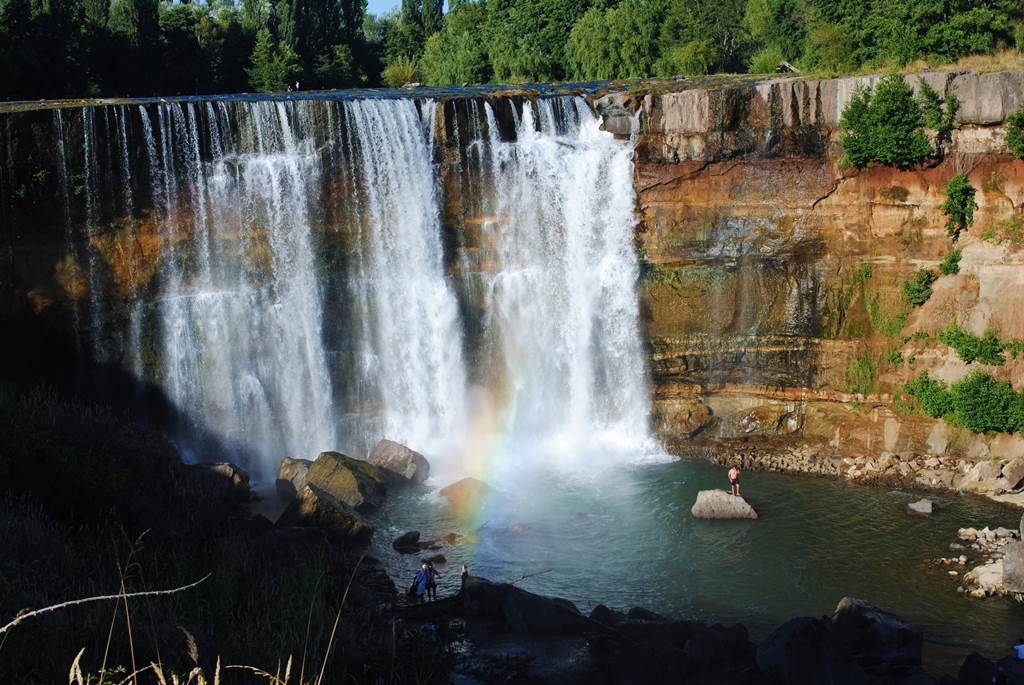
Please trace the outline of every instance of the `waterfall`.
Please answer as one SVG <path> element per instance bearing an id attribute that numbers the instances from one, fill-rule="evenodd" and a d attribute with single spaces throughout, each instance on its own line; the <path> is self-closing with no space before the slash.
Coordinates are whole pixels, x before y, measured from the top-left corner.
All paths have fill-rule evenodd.
<path id="1" fill-rule="evenodd" d="M 362 235 L 359 268 L 355 286 L 366 331 L 363 337 L 360 369 L 364 381 L 383 405 L 383 434 L 433 454 L 459 440 L 464 419 L 465 374 L 462 356 L 462 334 L 455 295 L 446 277 L 440 230 L 440 209 L 428 135 L 433 131 L 435 107 L 425 107 L 422 122 L 411 100 L 364 100 L 345 103 L 345 119 L 350 131 L 350 169 L 362 191 L 356 219 Z"/>
<path id="2" fill-rule="evenodd" d="M 585 100 L 575 97 L 447 101 L 341 97 L 324 99 L 171 101 L 79 109 L 81 155 L 69 153 L 72 110 L 55 110 L 56 167 L 63 192 L 67 252 L 83 254 L 88 291 L 82 336 L 97 361 L 119 364 L 137 380 L 140 401 L 154 388 L 172 409 L 168 430 L 188 460 L 237 460 L 265 483 L 284 455 L 308 458 L 331 448 L 361 455 L 383 436 L 422 451 L 447 475 L 488 469 L 493 462 L 586 465 L 605 454 L 616 462 L 648 451 L 649 385 L 641 339 L 633 233 L 632 145 L 603 132 Z M 470 219 L 471 228 L 459 227 L 456 214 Z"/>
<path id="3" fill-rule="evenodd" d="M 537 113 L 527 104 L 520 115 L 514 109 L 515 141 L 500 141 L 494 112 L 489 102 L 485 107 L 489 164 L 481 167 L 491 176 L 485 235 L 497 266 L 488 283 L 487 332 L 502 362 L 496 372 L 511 410 L 508 428 L 515 450 L 538 453 L 545 459 L 556 453 L 562 465 L 591 465 L 596 455 L 625 451 L 648 452 L 654 447 L 649 437 L 649 385 L 641 339 L 637 290 L 638 266 L 633 244 L 634 208 L 631 147 L 600 131 L 599 122 L 581 98 L 537 99 Z"/>

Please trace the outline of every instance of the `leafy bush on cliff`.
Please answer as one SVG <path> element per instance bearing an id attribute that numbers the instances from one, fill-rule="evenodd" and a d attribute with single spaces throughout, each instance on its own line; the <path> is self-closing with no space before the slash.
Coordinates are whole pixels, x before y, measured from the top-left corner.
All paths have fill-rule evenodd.
<path id="1" fill-rule="evenodd" d="M 959 265 L 962 255 L 961 251 L 957 249 L 953 249 L 943 259 L 939 266 L 940 271 L 946 275 L 953 275 L 959 273 Z"/>
<path id="2" fill-rule="evenodd" d="M 1013 432 L 1021 430 L 1023 426 L 1021 420 L 1024 415 L 1021 396 L 1014 391 L 1009 381 L 995 379 L 983 371 L 975 371 L 956 383 L 952 387 L 952 402 L 955 415 L 961 425 L 975 432 L 983 433 L 992 432 Z"/>
<path id="3" fill-rule="evenodd" d="M 1005 123 L 1006 129 L 1006 138 L 1009 149 L 1016 157 L 1024 159 L 1024 104 L 1018 110 L 1008 117 Z"/>
<path id="4" fill-rule="evenodd" d="M 948 327 L 939 333 L 940 341 L 954 349 L 962 361 L 969 364 L 978 361 L 982 363 L 994 365 L 1002 365 L 1005 361 L 1003 353 L 1004 345 L 992 331 L 987 331 L 983 337 L 977 337 L 954 323 L 951 323 Z"/>
<path id="5" fill-rule="evenodd" d="M 948 217 L 946 227 L 948 235 L 955 240 L 959 238 L 960 232 L 967 230 L 974 222 L 974 211 L 978 206 L 975 200 L 976 190 L 964 174 L 960 172 L 953 176 L 947 184 L 946 191 L 946 199 L 941 206 L 944 214 Z"/>
<path id="6" fill-rule="evenodd" d="M 865 352 L 849 362 L 846 373 L 847 392 L 866 395 L 872 392 L 875 386 L 878 371 L 877 364 L 869 352 Z"/>
<path id="7" fill-rule="evenodd" d="M 951 424 L 963 426 L 974 432 L 985 433 L 997 432 L 1010 433 L 1024 431 L 1024 394 L 1015 392 L 1009 381 L 995 379 L 990 374 L 980 371 L 975 371 L 949 387 L 942 381 L 931 377 L 926 371 L 922 371 L 914 380 L 904 386 L 904 390 L 913 397 L 922 411 L 933 418 L 942 418 Z"/>
<path id="8" fill-rule="evenodd" d="M 874 162 L 905 169 L 920 163 L 931 153 L 931 146 L 923 128 L 925 120 L 912 88 L 899 73 L 883 77 L 874 89 L 862 87 L 856 89 L 843 111 L 840 124 L 842 130 L 841 139 L 844 150 L 851 163 L 862 168 Z"/>
<path id="9" fill-rule="evenodd" d="M 953 409 L 952 398 L 948 388 L 942 381 L 932 378 L 926 371 L 922 371 L 915 379 L 905 385 L 904 390 L 915 399 L 918 405 L 925 414 L 934 418 L 940 418 L 950 413 Z"/>
<path id="10" fill-rule="evenodd" d="M 908 281 L 904 281 L 902 285 L 905 297 L 910 304 L 914 306 L 921 306 L 929 299 L 932 293 L 931 285 L 937 278 L 936 274 L 930 270 L 920 270 Z"/>

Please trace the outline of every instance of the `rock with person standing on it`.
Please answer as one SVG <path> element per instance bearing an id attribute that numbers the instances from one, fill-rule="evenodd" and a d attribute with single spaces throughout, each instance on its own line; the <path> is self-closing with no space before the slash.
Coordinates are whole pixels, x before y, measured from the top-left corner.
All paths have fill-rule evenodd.
<path id="1" fill-rule="evenodd" d="M 932 514 L 934 510 L 934 505 L 931 499 L 924 498 L 923 499 L 913 502 L 907 505 L 908 512 L 913 514 L 926 516 Z"/>
<path id="2" fill-rule="evenodd" d="M 422 483 L 429 477 L 430 467 L 428 462 L 423 455 L 405 446 L 391 440 L 381 439 L 370 453 L 367 462 L 413 483 Z"/>
<path id="3" fill-rule="evenodd" d="M 733 495 L 718 489 L 699 491 L 696 501 L 691 510 L 691 514 L 697 519 L 758 519 L 758 514 L 742 496 Z"/>

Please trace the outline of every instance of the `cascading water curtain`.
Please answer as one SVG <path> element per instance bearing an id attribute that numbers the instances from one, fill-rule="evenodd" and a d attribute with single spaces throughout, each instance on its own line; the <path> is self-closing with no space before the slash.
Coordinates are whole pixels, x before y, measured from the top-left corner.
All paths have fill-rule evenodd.
<path id="1" fill-rule="evenodd" d="M 189 455 L 197 459 L 235 458 L 256 471 L 256 477 L 271 477 L 282 455 L 309 457 L 336 446 L 331 380 L 323 340 L 323 305 L 312 236 L 311 215 L 321 179 L 323 159 L 309 130 L 294 130 L 301 117 L 294 103 L 234 103 L 232 113 L 247 135 L 234 137 L 225 134 L 233 125 L 228 109 L 177 103 L 157 105 L 155 125 L 150 111 L 139 108 L 154 197 L 159 204 L 160 233 L 164 247 L 148 342 L 155 355 L 133 350 L 132 359 L 158 358 L 150 372 L 188 422 L 184 447 L 215 452 Z M 136 331 L 131 344 L 142 344 L 148 337 Z M 205 428 L 214 444 L 196 432 Z"/>
<path id="2" fill-rule="evenodd" d="M 487 137 L 481 171 L 490 175 L 490 197 L 484 200 L 490 219 L 483 230 L 496 264 L 487 296 L 487 332 L 501 362 L 497 372 L 508 410 L 510 445 L 525 459 L 531 452 L 540 454 L 545 464 L 554 453 L 565 466 L 590 465 L 601 455 L 646 454 L 656 449 L 648 430 L 650 407 L 648 373 L 641 338 L 637 289 L 638 263 L 633 243 L 634 211 L 632 147 L 600 129 L 599 122 L 582 98 L 538 98 L 535 112 L 528 102 L 519 114 L 511 100 L 498 101 L 494 106 L 514 108 L 515 141 L 500 140 L 495 111 L 489 102 L 485 107 Z"/>

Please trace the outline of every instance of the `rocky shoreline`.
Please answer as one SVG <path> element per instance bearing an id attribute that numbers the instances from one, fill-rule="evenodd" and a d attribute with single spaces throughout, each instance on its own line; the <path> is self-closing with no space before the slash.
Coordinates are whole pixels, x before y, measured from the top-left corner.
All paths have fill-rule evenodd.
<path id="1" fill-rule="evenodd" d="M 682 456 L 702 458 L 720 465 L 738 464 L 746 470 L 809 474 L 847 480 L 852 483 L 895 487 L 916 490 L 978 494 L 1007 505 L 1024 508 L 1024 458 L 972 460 L 963 457 L 912 452 L 883 452 L 869 456 L 845 456 L 807 444 L 773 444 L 768 440 L 757 446 L 746 440 L 724 440 L 713 446 L 681 450 Z"/>

